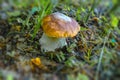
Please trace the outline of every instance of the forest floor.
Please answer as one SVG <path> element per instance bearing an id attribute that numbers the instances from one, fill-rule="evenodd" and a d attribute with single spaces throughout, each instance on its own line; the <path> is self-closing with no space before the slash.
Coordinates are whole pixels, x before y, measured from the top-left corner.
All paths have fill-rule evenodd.
<path id="1" fill-rule="evenodd" d="M 120 80 L 120 11 L 119 0 L 88 0 L 90 1 L 84 0 L 29 0 L 1 0 L 0 3 L 0 80 Z M 43 31 L 41 25 L 41 21 L 43 17 L 54 12 L 60 12 L 66 15 L 75 19 L 79 23 L 80 27 L 80 31 L 75 37 L 66 39 L 67 45 L 62 48 L 58 48 L 53 52 L 45 52 L 41 50 L 41 46 L 38 40 L 42 37 Z"/>

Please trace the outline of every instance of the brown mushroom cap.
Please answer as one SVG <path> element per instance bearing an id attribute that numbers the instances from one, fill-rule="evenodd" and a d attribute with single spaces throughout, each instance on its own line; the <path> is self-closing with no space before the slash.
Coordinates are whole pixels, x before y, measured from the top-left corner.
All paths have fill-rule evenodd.
<path id="1" fill-rule="evenodd" d="M 62 37 L 60 38 L 69 37 L 73 37 L 79 32 L 80 28 L 79 24 L 73 19 L 61 13 L 57 12 L 54 13 L 49 15 L 43 18 L 42 22 L 42 26 L 44 31 L 47 36 L 52 37 L 58 37 L 56 38 Z"/>

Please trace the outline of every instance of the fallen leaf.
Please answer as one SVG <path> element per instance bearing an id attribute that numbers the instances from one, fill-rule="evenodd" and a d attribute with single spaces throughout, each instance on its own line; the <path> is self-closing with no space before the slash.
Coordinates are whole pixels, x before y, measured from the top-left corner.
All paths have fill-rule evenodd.
<path id="1" fill-rule="evenodd" d="M 47 67 L 44 65 L 42 63 L 40 58 L 37 57 L 30 60 L 30 65 L 33 71 L 34 71 L 38 68 L 41 70 L 45 71 L 49 71 Z"/>
<path id="2" fill-rule="evenodd" d="M 42 64 L 40 58 L 36 57 L 38 58 L 31 59 L 31 62 L 37 66 L 43 65 Z"/>

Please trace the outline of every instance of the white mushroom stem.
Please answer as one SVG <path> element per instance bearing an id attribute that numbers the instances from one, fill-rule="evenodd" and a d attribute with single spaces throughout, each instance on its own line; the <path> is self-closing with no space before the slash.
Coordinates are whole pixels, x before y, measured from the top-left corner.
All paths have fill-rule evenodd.
<path id="1" fill-rule="evenodd" d="M 65 38 L 60 38 L 48 37 L 44 32 L 43 34 L 39 41 L 41 45 L 41 49 L 47 51 L 55 51 L 55 49 L 60 48 L 66 45 L 67 45 L 66 40 Z"/>

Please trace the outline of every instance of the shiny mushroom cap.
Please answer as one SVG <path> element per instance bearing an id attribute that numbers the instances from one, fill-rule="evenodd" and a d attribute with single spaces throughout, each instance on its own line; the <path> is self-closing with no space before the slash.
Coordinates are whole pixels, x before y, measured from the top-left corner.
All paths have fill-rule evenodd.
<path id="1" fill-rule="evenodd" d="M 42 21 L 42 26 L 45 34 L 50 37 L 62 38 L 69 37 L 73 37 L 79 32 L 80 28 L 79 24 L 72 18 L 69 17 L 61 13 L 57 12 L 53 13 L 49 15 L 44 17 Z"/>

